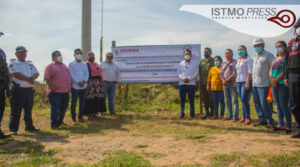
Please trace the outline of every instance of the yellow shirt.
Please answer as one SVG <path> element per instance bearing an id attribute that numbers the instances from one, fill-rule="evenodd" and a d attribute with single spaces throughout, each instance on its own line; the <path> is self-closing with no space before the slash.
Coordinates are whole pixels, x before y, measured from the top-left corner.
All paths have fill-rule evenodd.
<path id="1" fill-rule="evenodd" d="M 223 86 L 222 81 L 220 77 L 220 75 L 221 67 L 217 67 L 215 66 L 210 69 L 208 77 L 207 82 L 210 82 L 211 86 L 211 91 L 221 91 L 223 90 Z"/>

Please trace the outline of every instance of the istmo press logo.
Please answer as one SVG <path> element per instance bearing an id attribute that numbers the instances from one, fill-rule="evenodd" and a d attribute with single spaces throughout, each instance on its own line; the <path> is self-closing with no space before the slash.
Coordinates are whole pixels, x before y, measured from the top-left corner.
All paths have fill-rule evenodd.
<path id="1" fill-rule="evenodd" d="M 281 35 L 290 30 L 293 26 L 297 20 L 300 14 L 300 5 L 184 5 L 178 10 L 182 11 L 194 13 L 208 18 L 225 26 L 239 32 L 249 35 L 260 37 L 273 37 Z"/>

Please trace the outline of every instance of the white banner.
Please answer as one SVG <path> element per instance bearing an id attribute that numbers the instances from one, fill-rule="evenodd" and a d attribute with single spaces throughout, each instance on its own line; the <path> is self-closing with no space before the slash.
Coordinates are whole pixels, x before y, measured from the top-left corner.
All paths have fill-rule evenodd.
<path id="1" fill-rule="evenodd" d="M 199 62 L 201 58 L 201 44 L 193 44 L 189 45 L 160 45 L 138 46 L 128 46 L 111 48 L 114 55 L 114 62 L 119 66 L 120 70 L 120 83 L 153 83 L 174 82 L 178 82 L 177 66 L 183 59 L 184 50 L 189 48 L 192 52 L 192 61 Z"/>

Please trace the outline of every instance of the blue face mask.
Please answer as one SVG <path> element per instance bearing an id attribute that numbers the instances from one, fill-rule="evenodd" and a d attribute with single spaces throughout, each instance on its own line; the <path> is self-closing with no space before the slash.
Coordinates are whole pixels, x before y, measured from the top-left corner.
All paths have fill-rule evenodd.
<path id="1" fill-rule="evenodd" d="M 260 53 L 262 52 L 262 47 L 255 47 L 255 52 L 259 54 Z"/>
<path id="2" fill-rule="evenodd" d="M 204 53 L 204 57 L 206 58 L 210 57 L 210 55 L 206 53 Z"/>
<path id="3" fill-rule="evenodd" d="M 238 54 L 240 57 L 244 56 L 245 52 L 244 50 L 240 50 L 239 52 L 238 50 Z"/>
<path id="4" fill-rule="evenodd" d="M 220 62 L 219 61 L 215 61 L 214 64 L 215 66 L 219 66 L 220 64 Z"/>

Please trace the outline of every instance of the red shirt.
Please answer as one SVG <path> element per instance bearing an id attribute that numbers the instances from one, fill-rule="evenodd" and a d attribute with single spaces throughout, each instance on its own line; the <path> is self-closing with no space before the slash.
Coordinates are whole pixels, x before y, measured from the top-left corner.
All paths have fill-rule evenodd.
<path id="1" fill-rule="evenodd" d="M 53 62 L 47 66 L 45 70 L 44 77 L 45 79 L 50 80 L 55 87 L 56 88 L 55 92 L 58 93 L 66 93 L 70 92 L 71 86 L 71 79 L 68 68 L 67 67 L 65 64 L 58 64 Z M 48 93 L 50 93 L 50 90 L 48 86 L 47 89 Z"/>

